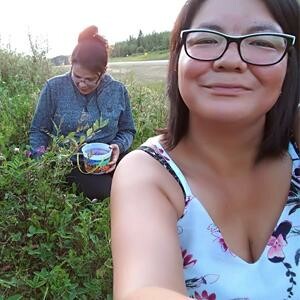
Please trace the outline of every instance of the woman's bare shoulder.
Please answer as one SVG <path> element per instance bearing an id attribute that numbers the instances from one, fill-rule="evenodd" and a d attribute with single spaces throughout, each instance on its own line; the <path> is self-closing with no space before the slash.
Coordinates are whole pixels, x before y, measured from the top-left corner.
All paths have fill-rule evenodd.
<path id="1" fill-rule="evenodd" d="M 132 151 L 125 156 L 120 162 L 115 173 L 117 179 L 121 175 L 128 174 L 132 175 L 126 179 L 130 180 L 135 179 L 135 180 L 142 179 L 140 180 L 152 178 L 154 179 L 158 176 L 160 176 L 161 171 L 159 167 L 159 163 L 154 159 L 150 155 L 144 151 L 138 149 Z M 157 175 L 155 176 L 153 178 L 153 175 Z"/>
<path id="2" fill-rule="evenodd" d="M 113 187 L 112 185 L 113 194 L 126 192 L 127 197 L 132 197 L 133 194 L 141 196 L 146 193 L 149 195 L 154 194 L 160 194 L 162 198 L 167 198 L 176 209 L 180 216 L 184 207 L 184 202 L 182 190 L 176 181 L 168 171 L 155 159 L 150 155 L 144 151 L 138 149 L 133 151 L 132 151 L 123 158 L 116 169 L 113 179 Z"/>

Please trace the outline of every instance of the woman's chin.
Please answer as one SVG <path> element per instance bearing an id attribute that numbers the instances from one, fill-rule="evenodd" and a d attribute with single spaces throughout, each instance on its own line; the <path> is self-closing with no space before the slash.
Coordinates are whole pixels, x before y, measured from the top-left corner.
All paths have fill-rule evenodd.
<path id="1" fill-rule="evenodd" d="M 85 90 L 79 89 L 79 91 L 81 94 L 86 95 L 90 93 L 90 91 L 89 90 Z"/>
<path id="2" fill-rule="evenodd" d="M 222 126 L 228 124 L 228 125 L 233 124 L 238 125 L 249 124 L 253 122 L 255 122 L 259 119 L 258 115 L 254 113 L 250 113 L 249 110 L 245 109 L 234 109 L 232 106 L 231 108 L 225 109 L 209 109 L 205 111 L 202 111 L 201 114 L 197 114 L 196 118 L 204 121 L 211 122 L 216 126 L 218 124 Z"/>

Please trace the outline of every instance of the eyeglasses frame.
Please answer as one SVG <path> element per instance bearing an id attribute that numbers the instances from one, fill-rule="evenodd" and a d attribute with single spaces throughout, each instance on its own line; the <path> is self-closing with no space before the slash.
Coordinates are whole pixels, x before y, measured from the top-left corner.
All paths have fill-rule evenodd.
<path id="1" fill-rule="evenodd" d="M 82 79 L 78 80 L 78 82 L 82 82 L 82 81 L 86 84 L 91 87 L 93 86 L 93 87 L 97 86 L 101 78 L 102 74 L 103 73 L 98 73 L 97 72 L 98 76 L 97 80 L 92 83 L 92 85 L 90 85 L 90 84 L 86 82 L 86 79 Z M 73 66 L 71 66 L 71 76 L 73 81 L 74 81 L 73 70 Z M 76 82 L 76 79 L 75 80 Z"/>
<path id="2" fill-rule="evenodd" d="M 218 31 L 206 29 L 187 29 L 180 32 L 180 37 L 184 46 L 185 52 L 189 57 L 195 60 L 202 61 L 215 61 L 219 59 L 224 55 L 228 48 L 230 43 L 233 42 L 237 43 L 239 55 L 242 61 L 248 64 L 259 66 L 269 66 L 274 65 L 280 62 L 284 57 L 288 51 L 290 47 L 292 47 L 295 43 L 296 37 L 292 35 L 283 33 L 268 32 L 264 32 L 242 35 L 229 35 Z M 277 36 L 281 37 L 286 38 L 287 43 L 286 48 L 280 59 L 274 63 L 264 64 L 259 64 L 251 63 L 247 61 L 242 57 L 240 48 L 241 42 L 245 39 L 251 37 L 259 36 L 263 36 L 268 35 Z M 213 59 L 202 59 L 196 58 L 192 56 L 188 53 L 187 46 L 187 35 L 194 32 L 202 32 L 213 33 L 221 36 L 225 38 L 227 43 L 225 48 L 223 52 L 217 58 Z"/>

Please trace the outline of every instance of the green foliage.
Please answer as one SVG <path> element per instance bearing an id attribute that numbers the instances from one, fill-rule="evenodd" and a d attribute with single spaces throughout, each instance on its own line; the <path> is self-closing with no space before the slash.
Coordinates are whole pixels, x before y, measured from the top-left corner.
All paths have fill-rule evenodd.
<path id="1" fill-rule="evenodd" d="M 33 42 L 31 36 L 29 36 L 31 43 L 31 49 L 34 54 L 25 56 L 17 53 L 9 49 L 0 49 L 0 100 L 0 153 L 7 152 L 5 150 L 18 144 L 22 144 L 26 142 L 29 123 L 31 120 L 40 88 L 45 81 L 54 74 L 50 64 L 45 55 L 45 51 L 39 49 L 37 44 Z"/>
<path id="2" fill-rule="evenodd" d="M 7 297 L 19 294 L 26 299 L 74 299 L 80 297 L 84 299 L 99 299 L 97 295 L 107 295 L 111 290 L 111 260 L 109 238 L 109 219 L 108 200 L 100 203 L 93 204 L 82 195 L 75 195 L 75 187 L 69 187 L 66 183 L 66 175 L 71 171 L 72 165 L 70 161 L 70 157 L 79 144 L 69 148 L 58 147 L 59 143 L 69 141 L 71 135 L 64 138 L 60 137 L 54 140 L 51 148 L 39 160 L 33 160 L 20 153 L 11 154 L 10 159 L 3 160 L 0 166 L 0 252 L 1 259 L 0 266 L 0 295 Z"/>
<path id="3" fill-rule="evenodd" d="M 66 185 L 66 176 L 71 170 L 70 156 L 85 142 L 85 138 L 92 135 L 103 126 L 103 122 L 95 123 L 79 143 L 74 141 L 71 134 L 66 137 L 59 136 L 54 138 L 53 144 L 47 153 L 37 160 L 33 160 L 25 156 L 29 125 L 41 85 L 54 74 L 51 68 L 46 72 L 48 65 L 43 53 L 36 51 L 33 56 L 23 56 L 10 51 L 0 49 L 0 64 L 8 62 L 1 71 L 0 95 L 0 225 L 0 299 L 106 299 L 112 289 L 112 265 L 111 261 L 108 199 L 100 203 L 92 203 L 82 195 L 77 195 L 75 187 Z M 69 148 L 58 146 L 65 143 Z"/>
<path id="4" fill-rule="evenodd" d="M 29 55 L 25 56 L 8 49 L 0 49 L 0 80 L 5 83 L 9 85 L 10 91 L 14 94 L 18 93 L 21 90 L 30 92 L 36 88 L 36 86 L 41 86 L 49 77 L 52 73 L 51 64 L 47 59 L 44 52 L 40 53 L 34 47 L 32 44 L 34 55 Z"/>
<path id="5" fill-rule="evenodd" d="M 35 105 L 36 99 L 38 96 L 38 86 L 25 87 L 25 91 L 22 87 L 26 83 L 21 81 L 17 94 L 14 91 L 18 81 L 16 81 L 11 85 L 11 78 L 9 82 L 0 81 L 0 92 L 1 96 L 0 101 L 0 153 L 7 153 L 7 149 L 17 147 L 18 144 L 22 144 L 27 142 L 27 135 L 29 124 L 31 120 Z M 30 81 L 27 86 L 31 85 Z"/>
<path id="6" fill-rule="evenodd" d="M 50 69 L 48 75 L 44 72 L 48 63 L 41 58 L 35 61 L 5 50 L 0 50 L 0 58 L 4 60 L 1 55 L 6 55 L 12 67 L 7 66 L 5 79 L 1 79 L 0 88 L 0 210 L 0 300 L 35 299 L 95 299 L 112 300 L 112 264 L 110 246 L 109 198 L 102 202 L 92 203 L 81 194 L 77 195 L 75 186 L 69 186 L 66 182 L 66 176 L 71 170 L 70 156 L 74 154 L 86 138 L 102 128 L 103 122 L 95 123 L 93 127 L 79 143 L 74 140 L 74 134 L 54 137 L 51 147 L 38 161 L 28 158 L 23 154 L 27 148 L 27 134 L 38 94 L 44 80 L 52 75 L 54 70 Z M 139 84 L 131 78 L 125 82 L 128 88 L 137 130 L 137 135 L 133 147 L 137 146 L 155 133 L 155 129 L 163 126 L 165 119 L 165 100 L 162 83 L 153 83 L 146 86 Z M 31 72 L 31 67 L 35 70 L 26 77 L 23 73 L 22 66 Z M 65 143 L 69 147 L 60 147 Z M 40 57 L 37 51 L 34 56 Z"/>
<path id="7" fill-rule="evenodd" d="M 129 93 L 131 97 L 131 104 L 137 132 L 133 147 L 134 148 L 138 147 L 142 143 L 148 138 L 156 134 L 156 130 L 161 128 L 165 126 L 166 120 L 166 104 L 164 92 L 164 83 L 149 83 L 148 85 L 144 85 L 135 81 L 131 79 L 131 81 L 125 82 L 128 88 Z"/>

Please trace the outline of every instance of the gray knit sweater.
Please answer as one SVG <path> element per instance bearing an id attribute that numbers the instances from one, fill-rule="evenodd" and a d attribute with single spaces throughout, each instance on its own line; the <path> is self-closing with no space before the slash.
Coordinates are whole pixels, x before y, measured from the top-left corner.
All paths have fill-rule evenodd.
<path id="1" fill-rule="evenodd" d="M 101 118 L 108 121 L 107 125 L 94 135 L 88 142 L 101 142 L 111 144 L 119 144 L 120 152 L 124 152 L 131 146 L 135 133 L 135 129 L 127 91 L 124 85 L 120 82 L 115 80 L 108 74 L 104 74 L 99 85 L 95 91 L 87 96 L 80 94 L 73 82 L 71 78 L 71 73 L 66 74 L 54 77 L 48 80 L 42 89 L 32 122 L 29 134 L 30 144 L 32 153 L 35 154 L 38 148 L 42 146 L 47 147 L 50 141 L 49 133 L 56 135 L 57 133 L 53 122 L 59 129 L 59 134 L 66 135 L 71 132 L 76 132 L 77 139 L 86 131 L 86 127 L 90 127 L 97 120 Z M 78 130 L 81 128 L 85 128 L 85 130 Z"/>

